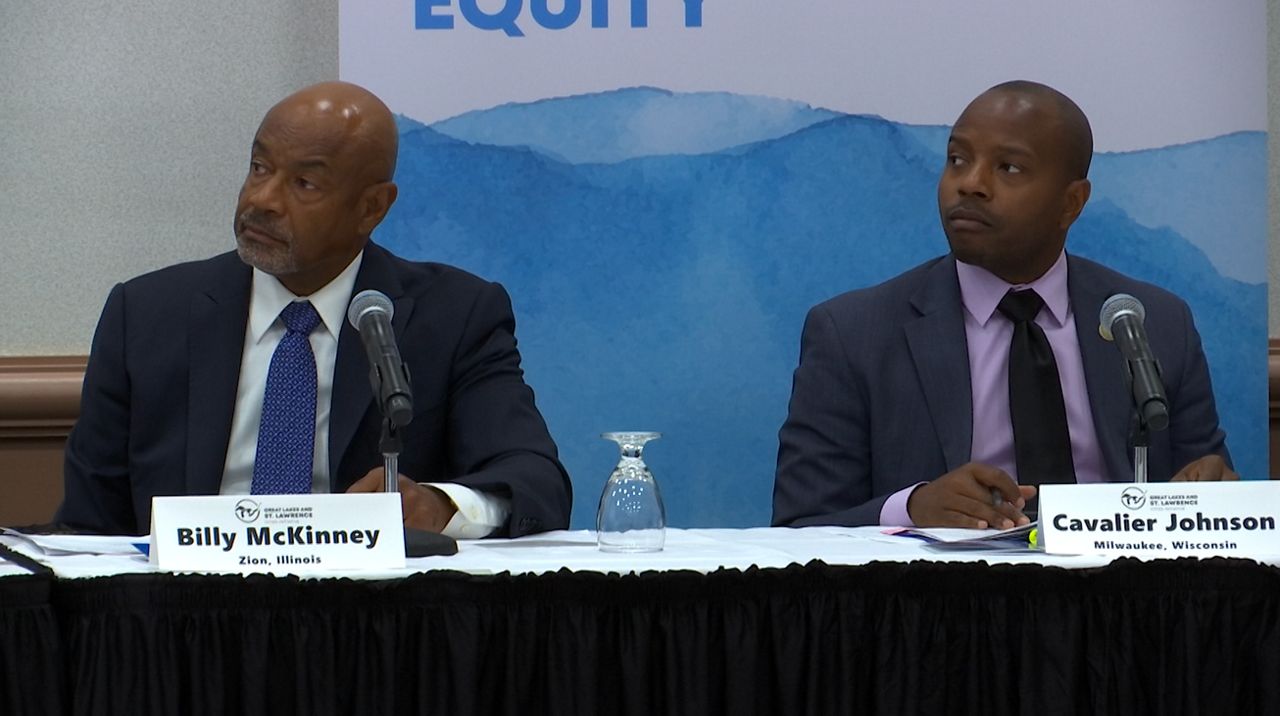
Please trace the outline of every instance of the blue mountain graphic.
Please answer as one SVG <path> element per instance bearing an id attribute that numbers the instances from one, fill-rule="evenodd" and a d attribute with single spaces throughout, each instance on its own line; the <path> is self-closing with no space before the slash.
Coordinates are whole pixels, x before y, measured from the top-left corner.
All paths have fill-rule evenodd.
<path id="1" fill-rule="evenodd" d="M 783 136 L 811 124 L 837 116 L 835 112 L 792 101 L 719 92 L 677 93 L 650 87 L 635 87 L 600 93 L 502 105 L 498 107 L 466 113 L 431 126 L 439 132 L 469 142 L 503 146 L 525 146 L 572 163 L 613 162 L 641 156 L 668 154 L 701 154 L 736 145 Z"/>
<path id="2" fill-rule="evenodd" d="M 1241 132 L 1203 141 L 1144 151 L 1096 155 L 1091 172 L 1094 196 L 1112 201 L 1136 221 L 1150 227 L 1170 227 L 1206 252 L 1214 266 L 1224 275 L 1252 283 L 1267 282 L 1266 240 L 1267 220 L 1267 138 L 1264 132 Z"/>
<path id="3" fill-rule="evenodd" d="M 870 116 L 840 116 L 814 122 L 786 135 L 690 155 L 644 156 L 611 163 L 573 164 L 528 148 L 541 140 L 494 146 L 451 138 L 418 123 L 402 122 L 399 199 L 376 238 L 404 256 L 453 263 L 505 284 L 514 298 L 525 369 L 575 483 L 574 527 L 591 527 L 600 490 L 617 456 L 615 447 L 597 437 L 606 430 L 661 430 L 665 436 L 645 451 L 666 496 L 670 521 L 677 526 L 744 526 L 768 524 L 777 432 L 785 415 L 802 321 L 809 306 L 850 288 L 873 284 L 947 250 L 937 217 L 935 194 L 945 128 L 910 127 Z M 1073 231 L 1067 249 L 1168 288 L 1189 300 L 1204 338 L 1219 404 L 1238 469 L 1248 476 L 1266 475 L 1266 286 L 1222 277 L 1200 249 L 1175 230 L 1136 223 L 1123 207 L 1105 197 L 1091 203 Z"/>

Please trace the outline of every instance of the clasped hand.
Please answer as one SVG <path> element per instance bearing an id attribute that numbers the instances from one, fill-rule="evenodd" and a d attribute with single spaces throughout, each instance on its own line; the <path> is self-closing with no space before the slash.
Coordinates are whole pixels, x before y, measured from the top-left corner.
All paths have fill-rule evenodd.
<path id="1" fill-rule="evenodd" d="M 1172 477 L 1170 481 L 1238 481 L 1240 476 L 1227 466 L 1224 459 L 1218 455 L 1207 455 L 1188 464 Z"/>
<path id="2" fill-rule="evenodd" d="M 991 528 L 1006 529 L 1028 524 L 1029 520 L 1021 511 L 1036 494 L 1036 487 L 1020 486 L 1004 471 L 984 464 L 971 462 L 915 489 L 908 500 L 908 514 L 915 525 L 923 527 L 951 527 L 981 529 Z M 999 501 L 992 498 L 999 494 Z"/>
<path id="3" fill-rule="evenodd" d="M 437 533 L 443 532 L 456 511 L 456 506 L 441 490 L 420 484 L 401 474 L 398 477 L 398 487 L 402 500 L 402 507 L 405 526 Z M 356 482 L 348 489 L 347 493 L 370 493 L 383 492 L 385 488 L 385 469 L 380 467 L 370 471 Z"/>

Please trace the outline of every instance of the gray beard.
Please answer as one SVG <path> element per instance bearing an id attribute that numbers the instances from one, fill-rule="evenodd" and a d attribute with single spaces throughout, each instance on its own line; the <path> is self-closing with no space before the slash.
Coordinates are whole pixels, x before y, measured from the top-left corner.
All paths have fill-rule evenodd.
<path id="1" fill-rule="evenodd" d="M 245 263 L 266 273 L 276 276 L 289 274 L 297 271 L 297 263 L 291 249 L 278 251 L 266 250 L 259 246 L 244 242 L 237 235 L 237 254 Z"/>

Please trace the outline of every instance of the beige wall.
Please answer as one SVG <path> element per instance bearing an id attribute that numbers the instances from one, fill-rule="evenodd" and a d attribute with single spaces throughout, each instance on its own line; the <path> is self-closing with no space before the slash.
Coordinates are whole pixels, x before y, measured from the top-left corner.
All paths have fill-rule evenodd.
<path id="1" fill-rule="evenodd" d="M 86 353 L 98 312 L 111 285 L 143 271 L 229 249 L 235 193 L 245 170 L 247 142 L 264 110 L 292 88 L 337 76 L 338 0 L 76 0 L 69 2 L 5 0 L 0 2 L 0 229 L 4 231 L 0 276 L 0 356 Z M 1269 2 L 1270 244 L 1280 241 L 1280 93 L 1280 1 Z M 1280 290 L 1270 297 L 1270 335 L 1280 337 Z M 1270 252 L 1271 284 L 1280 282 L 1280 252 Z"/>
<path id="2" fill-rule="evenodd" d="M 338 0 L 1 0 L 0 5 L 0 213 L 0 308 L 0 355 L 85 354 L 102 304 L 112 284 L 147 270 L 220 252 L 233 247 L 231 226 L 235 196 L 247 166 L 249 140 L 264 111 L 287 92 L 313 82 L 337 77 Z"/>

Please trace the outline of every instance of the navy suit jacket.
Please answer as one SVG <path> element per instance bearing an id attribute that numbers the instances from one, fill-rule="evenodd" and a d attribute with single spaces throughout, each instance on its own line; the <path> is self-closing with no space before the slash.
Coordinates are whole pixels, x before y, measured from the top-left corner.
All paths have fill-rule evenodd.
<path id="1" fill-rule="evenodd" d="M 219 492 L 229 440 L 248 316 L 252 271 L 233 251 L 210 259 L 166 268 L 113 287 L 95 335 L 83 387 L 80 417 L 67 442 L 65 465 L 65 499 L 56 520 L 74 527 L 104 533 L 147 533 L 153 495 L 211 495 Z M 403 432 L 399 471 L 417 481 L 449 481 L 512 498 L 510 522 L 495 534 L 514 535 L 567 527 L 571 503 L 570 482 L 520 367 L 510 301 L 503 287 L 442 264 L 407 262 L 370 242 L 358 272 L 354 292 L 372 288 L 384 292 L 394 303 L 393 328 L 412 379 L 415 415 Z M 368 363 L 358 334 L 345 320 L 339 336 L 331 401 L 328 453 L 332 492 L 342 492 L 371 469 L 382 466 L 380 414 L 373 399 Z"/>
<path id="2" fill-rule="evenodd" d="M 962 302 L 954 258 L 947 256 L 926 263 L 875 287 L 848 292 L 812 308 L 806 319 L 787 420 L 781 428 L 773 507 L 774 525 L 875 525 L 886 497 L 906 487 L 940 477 L 970 461 L 973 428 L 972 397 Z M 1144 304 L 1151 348 L 1161 367 L 1172 418 L 1168 430 L 1152 434 L 1149 452 L 1149 479 L 1166 480 L 1188 463 L 1209 454 L 1220 454 L 1230 462 L 1217 415 L 1207 365 L 1189 307 L 1172 293 L 1068 254 L 1068 287 L 1097 437 L 1110 481 L 1132 481 L 1131 400 L 1120 352 L 1098 334 L 1100 305 L 1115 292 L 1132 294 Z"/>

